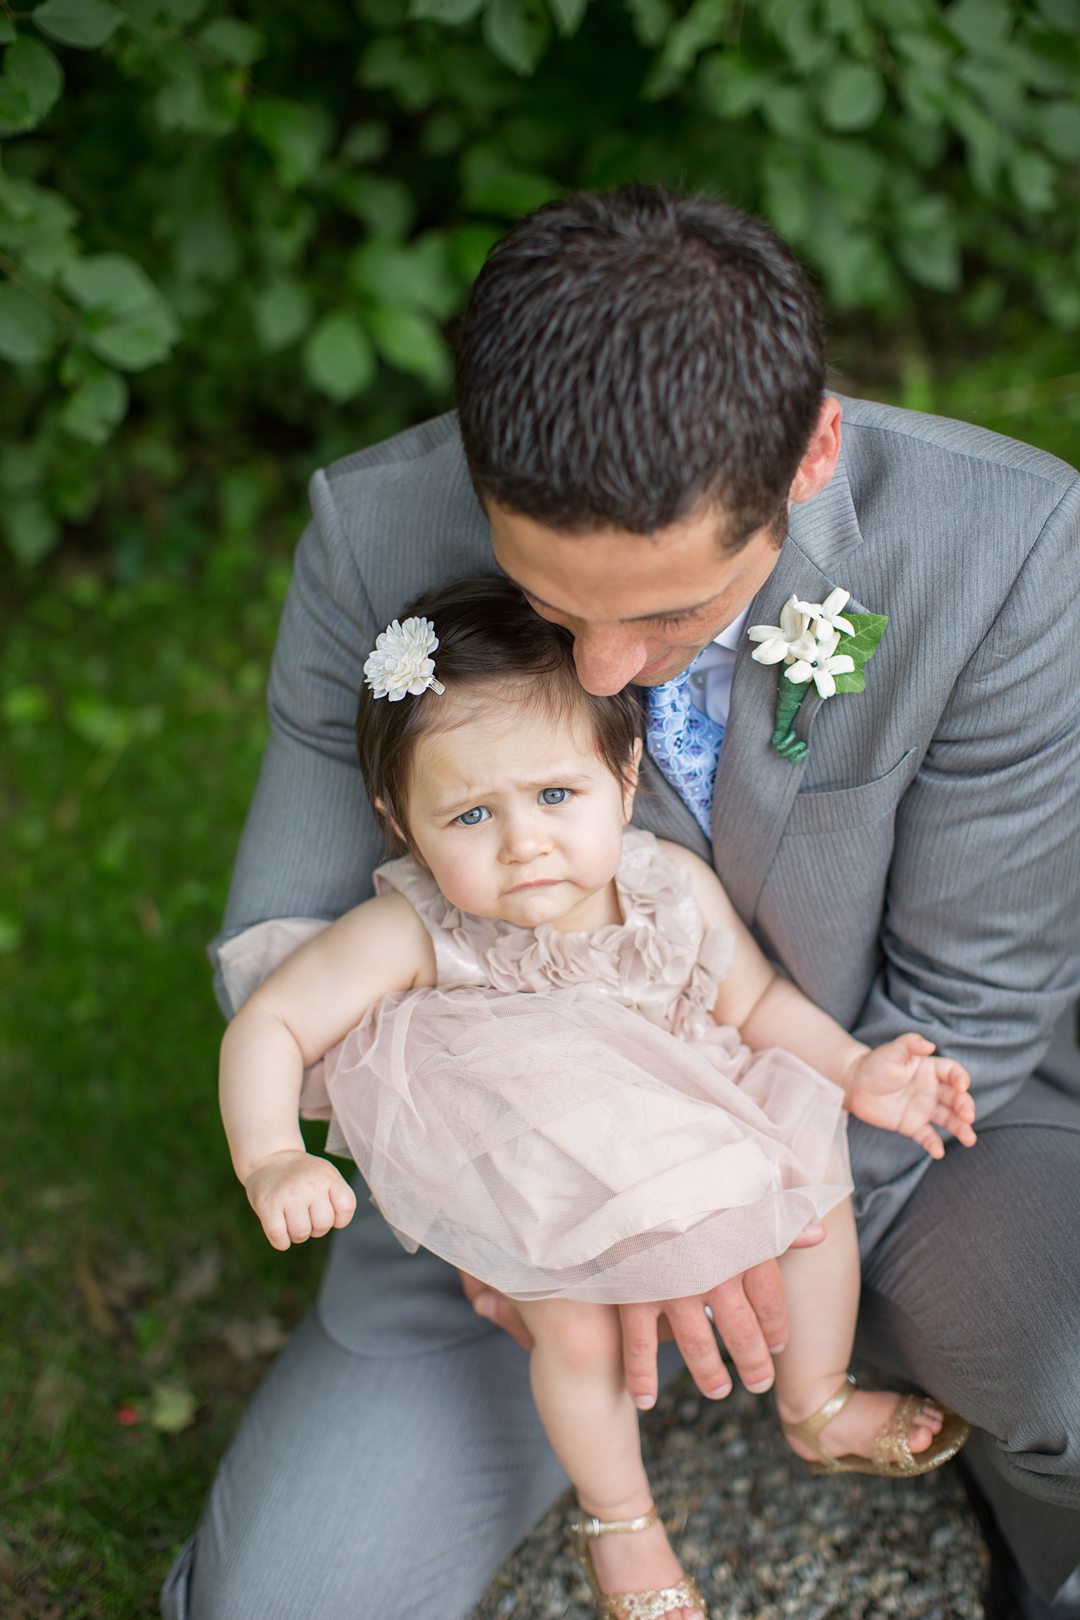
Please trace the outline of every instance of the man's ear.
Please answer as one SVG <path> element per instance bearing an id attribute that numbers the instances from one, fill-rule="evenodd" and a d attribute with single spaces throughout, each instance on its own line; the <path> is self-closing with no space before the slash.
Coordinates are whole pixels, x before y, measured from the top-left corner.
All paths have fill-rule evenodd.
<path id="1" fill-rule="evenodd" d="M 801 504 L 813 498 L 830 480 L 835 470 L 841 447 L 841 406 L 835 398 L 828 396 L 822 402 L 817 423 L 798 466 L 788 496 L 789 504 Z"/>
<path id="2" fill-rule="evenodd" d="M 623 777 L 622 792 L 622 821 L 628 821 L 633 813 L 633 801 L 638 793 L 638 781 L 641 775 L 641 753 L 644 747 L 644 743 L 640 736 L 635 741 L 627 771 Z"/>

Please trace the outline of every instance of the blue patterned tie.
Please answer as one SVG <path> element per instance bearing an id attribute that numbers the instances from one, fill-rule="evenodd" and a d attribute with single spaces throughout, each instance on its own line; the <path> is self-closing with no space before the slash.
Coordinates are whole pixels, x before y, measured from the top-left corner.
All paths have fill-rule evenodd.
<path id="1" fill-rule="evenodd" d="M 690 697 L 690 666 L 672 681 L 646 689 L 646 745 L 651 756 L 669 782 L 693 814 L 707 837 L 711 838 L 711 816 L 714 781 L 725 728 L 694 707 Z"/>

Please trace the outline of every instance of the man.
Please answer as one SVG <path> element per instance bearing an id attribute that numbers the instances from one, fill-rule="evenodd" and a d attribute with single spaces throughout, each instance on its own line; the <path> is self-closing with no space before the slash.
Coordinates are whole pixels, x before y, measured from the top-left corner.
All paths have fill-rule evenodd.
<path id="1" fill-rule="evenodd" d="M 537 611 L 571 629 L 582 684 L 600 694 L 636 682 L 650 699 L 652 768 L 638 819 L 710 857 L 741 913 L 783 970 L 868 1043 L 917 1028 L 972 1071 L 980 1144 L 933 1166 L 910 1142 L 854 1124 L 850 1132 L 864 1263 L 863 1345 L 884 1370 L 924 1387 L 976 1425 L 965 1455 L 1030 1589 L 1064 1616 L 1080 1551 L 1080 1244 L 1080 1083 L 1034 1073 L 1077 983 L 1080 656 L 1070 614 L 1080 533 L 1080 477 L 1054 458 L 970 427 L 826 395 L 817 302 L 790 254 L 766 227 L 708 200 L 633 188 L 557 202 L 520 222 L 493 254 L 474 289 L 460 350 L 459 415 L 425 425 L 318 474 L 270 681 L 272 735 L 237 865 L 223 939 L 225 977 L 241 971 L 246 930 L 270 917 L 332 917 L 364 897 L 382 850 L 353 761 L 352 720 L 363 662 L 378 632 L 418 590 L 495 563 L 522 586 Z M 166 1585 L 165 1614 L 195 1620 L 465 1616 L 496 1567 L 564 1485 L 534 1416 L 513 1307 L 467 1280 L 473 1311 L 454 1272 L 430 1256 L 406 1256 L 369 1206 L 334 1243 L 319 1303 L 271 1372 L 224 1463 L 201 1526 Z M 653 1398 L 661 1314 L 701 1389 L 719 1399 L 730 1387 L 705 1306 L 748 1388 L 767 1389 L 785 1318 L 772 1262 L 699 1298 L 624 1309 L 627 1380 L 642 1405 Z M 746 624 L 776 624 L 790 596 L 822 604 L 834 589 L 890 621 L 859 693 L 806 697 L 794 725 L 807 750 L 770 746 L 780 672 L 752 660 Z M 687 785 L 679 754 L 661 743 L 689 726 L 721 743 L 714 783 Z M 665 1345 L 664 1377 L 681 1364 Z"/>

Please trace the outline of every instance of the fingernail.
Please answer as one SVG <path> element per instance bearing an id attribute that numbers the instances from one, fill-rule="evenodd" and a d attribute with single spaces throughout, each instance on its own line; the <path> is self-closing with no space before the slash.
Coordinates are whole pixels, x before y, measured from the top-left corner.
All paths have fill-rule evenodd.
<path id="1" fill-rule="evenodd" d="M 771 1376 L 761 1381 L 753 1383 L 748 1383 L 746 1386 L 749 1391 L 753 1393 L 761 1393 L 765 1392 L 771 1388 L 773 1383 L 773 1379 Z"/>
<path id="2" fill-rule="evenodd" d="M 485 1319 L 493 1321 L 495 1317 L 494 1302 L 490 1295 L 481 1295 L 476 1298 L 473 1303 L 474 1312 Z"/>
<path id="3" fill-rule="evenodd" d="M 714 1399 L 721 1399 L 727 1396 L 731 1391 L 731 1386 L 730 1382 L 706 1391 L 707 1398 Z"/>
<path id="4" fill-rule="evenodd" d="M 768 1346 L 770 1353 L 775 1354 L 781 1353 L 786 1347 L 786 1341 L 782 1341 Z"/>
<path id="5" fill-rule="evenodd" d="M 637 1408 L 641 1410 L 649 1410 L 655 1405 L 655 1397 L 651 1395 L 642 1395 L 634 1397 L 634 1403 Z"/>

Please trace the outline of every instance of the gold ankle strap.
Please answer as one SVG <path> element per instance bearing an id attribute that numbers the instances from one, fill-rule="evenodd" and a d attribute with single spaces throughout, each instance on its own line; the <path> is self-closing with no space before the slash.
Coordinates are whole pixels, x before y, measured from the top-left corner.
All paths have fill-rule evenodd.
<path id="1" fill-rule="evenodd" d="M 588 1537 L 597 1537 L 609 1534 L 626 1534 L 646 1530 L 658 1521 L 658 1511 L 654 1505 L 646 1514 L 631 1519 L 618 1521 L 603 1521 L 595 1517 L 588 1517 L 572 1520 L 569 1527 L 573 1533 Z"/>

